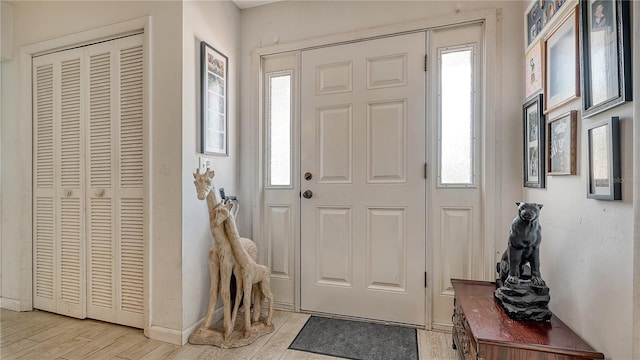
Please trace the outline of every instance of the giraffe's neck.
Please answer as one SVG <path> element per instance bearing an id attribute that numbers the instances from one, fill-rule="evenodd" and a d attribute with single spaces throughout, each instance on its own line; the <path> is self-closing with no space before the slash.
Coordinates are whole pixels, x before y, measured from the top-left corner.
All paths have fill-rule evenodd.
<path id="1" fill-rule="evenodd" d="M 215 187 L 212 186 L 212 188 L 208 193 L 206 198 L 208 210 L 209 212 L 210 220 L 212 219 L 214 208 L 218 205 L 218 201 L 216 196 Z"/>
<path id="2" fill-rule="evenodd" d="M 218 204 L 218 201 L 215 192 L 215 188 L 212 188 L 209 192 L 206 198 L 208 208 L 210 224 L 210 230 L 214 239 L 214 247 L 224 248 L 229 246 L 229 242 L 225 233 L 223 226 L 221 225 L 216 226 L 214 222 L 214 210 Z"/>
<path id="3" fill-rule="evenodd" d="M 249 256 L 245 250 L 242 246 L 240 242 L 240 237 L 233 219 L 230 215 L 228 218 L 224 220 L 224 228 L 234 256 L 237 262 L 243 267 L 247 266 L 249 263 Z"/>

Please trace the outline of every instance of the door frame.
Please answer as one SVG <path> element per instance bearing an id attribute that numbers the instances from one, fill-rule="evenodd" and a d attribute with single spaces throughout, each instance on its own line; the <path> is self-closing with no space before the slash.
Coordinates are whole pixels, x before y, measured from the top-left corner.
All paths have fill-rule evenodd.
<path id="1" fill-rule="evenodd" d="M 32 81 L 32 56 L 41 55 L 73 47 L 88 45 L 107 38 L 114 37 L 129 33 L 142 31 L 143 35 L 144 79 L 143 88 L 144 98 L 143 131 L 144 197 L 144 263 L 143 270 L 144 276 L 143 283 L 144 311 L 143 328 L 145 336 L 149 337 L 149 332 L 151 327 L 150 304 L 150 263 L 151 218 L 149 209 L 151 209 L 151 143 L 150 139 L 151 129 L 151 68 L 150 64 L 151 44 L 151 16 L 142 17 L 73 34 L 21 47 L 17 58 L 20 68 L 18 81 L 20 102 L 17 108 L 20 118 L 25 119 L 25 131 L 32 135 L 28 137 L 31 142 L 29 163 L 24 166 L 29 169 L 33 169 L 33 123 L 32 104 L 33 100 Z M 28 220 L 28 232 L 27 236 L 31 241 L 21 242 L 20 253 L 20 298 L 19 311 L 28 311 L 33 310 L 33 220 L 34 209 L 33 204 L 34 187 L 32 182 L 29 187 L 30 198 L 27 205 L 32 216 Z"/>
<path id="2" fill-rule="evenodd" d="M 265 220 L 263 211 L 264 207 L 265 168 L 263 160 L 265 155 L 264 104 L 264 85 L 262 59 L 277 54 L 307 50 L 369 40 L 377 38 L 477 22 L 484 22 L 485 40 L 484 55 L 498 53 L 498 20 L 501 14 L 499 8 L 459 14 L 447 17 L 425 19 L 415 22 L 327 36 L 256 48 L 252 51 L 250 79 L 250 112 L 257 121 L 251 123 L 250 134 L 251 143 L 255 145 L 256 151 L 253 155 L 250 192 L 253 196 L 252 217 L 252 237 L 260 249 L 269 249 L 263 227 Z M 484 281 L 494 278 L 495 267 L 492 260 L 496 258 L 495 251 L 496 228 L 500 228 L 501 198 L 501 170 L 496 161 L 496 135 L 503 117 L 496 110 L 496 99 L 500 99 L 500 89 L 501 76 L 498 70 L 501 66 L 498 55 L 498 61 L 485 61 L 485 72 L 483 94 L 484 107 L 479 120 L 483 137 L 481 152 L 483 167 L 480 172 L 483 184 L 495 184 L 495 186 L 485 186 L 482 190 L 483 227 L 482 234 L 484 241 L 483 257 L 486 262 L 484 269 Z M 301 279 L 300 258 L 299 238 L 294 247 L 295 254 L 294 267 L 294 311 L 300 312 L 300 283 Z M 425 295 L 425 306 L 432 303 L 433 264 L 430 260 L 433 256 L 432 242 L 428 241 L 425 245 L 426 251 L 427 291 Z M 425 310 L 426 317 L 425 322 L 427 330 L 431 328 L 432 309 L 429 305 Z M 266 264 L 269 255 L 261 251 L 259 260 Z M 425 223 L 429 220 L 430 213 L 427 208 Z M 292 181 L 300 183 L 299 173 Z M 427 188 L 427 196 L 431 195 L 431 190 Z M 298 74 L 301 67 L 298 62 Z M 299 95 L 295 102 L 300 102 Z M 296 221 L 300 222 L 299 213 Z M 490 118 L 496 121 L 485 121 Z"/>

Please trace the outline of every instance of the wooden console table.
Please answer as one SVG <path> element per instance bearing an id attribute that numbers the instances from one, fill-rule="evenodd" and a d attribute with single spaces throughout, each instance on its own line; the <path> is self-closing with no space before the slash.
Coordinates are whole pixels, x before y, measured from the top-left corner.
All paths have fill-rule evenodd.
<path id="1" fill-rule="evenodd" d="M 496 300 L 493 293 L 497 286 L 492 282 L 451 279 L 455 293 L 453 319 L 453 346 L 458 352 L 462 359 L 534 359 L 538 360 L 547 359 L 561 360 L 578 359 L 604 359 L 604 355 L 594 350 L 559 319 L 554 314 L 550 322 L 518 321 L 511 319 Z"/>

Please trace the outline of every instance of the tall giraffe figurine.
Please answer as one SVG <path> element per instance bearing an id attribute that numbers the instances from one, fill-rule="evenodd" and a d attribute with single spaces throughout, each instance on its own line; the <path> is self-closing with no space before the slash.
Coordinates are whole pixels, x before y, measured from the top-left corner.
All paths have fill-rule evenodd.
<path id="1" fill-rule="evenodd" d="M 250 298 L 252 285 L 257 284 L 263 297 L 269 300 L 269 308 L 265 323 L 266 327 L 272 327 L 272 323 L 274 299 L 270 287 L 270 271 L 268 267 L 256 263 L 255 259 L 252 259 L 242 246 L 235 222 L 231 216 L 229 211 L 233 205 L 231 202 L 227 204 L 219 204 L 214 210 L 213 223 L 219 223 L 224 222 L 224 228 L 237 264 L 240 269 L 240 275 L 242 279 L 244 297 L 243 302 L 245 321 L 244 331 L 245 337 L 249 337 L 252 333 L 252 329 L 250 309 L 251 300 Z M 258 320 L 260 315 L 262 298 L 256 295 L 256 304 L 254 304 L 254 321 Z"/>
<path id="2" fill-rule="evenodd" d="M 208 168 L 202 175 L 198 168 L 193 175 L 198 199 L 202 200 L 206 199 L 209 214 L 210 226 L 214 241 L 209 251 L 209 268 L 211 280 L 208 309 L 204 320 L 197 331 L 191 335 L 189 341 L 193 343 L 204 344 L 203 340 L 213 325 L 213 316 L 218 298 L 220 292 L 223 304 L 223 341 L 227 341 L 232 334 L 240 298 L 241 280 L 238 270 L 234 271 L 234 257 L 228 240 L 220 223 L 216 226 L 213 221 L 214 215 L 214 210 L 218 204 L 216 192 L 212 180 L 216 173 Z M 240 245 L 252 259 L 257 259 L 258 251 L 254 242 L 246 238 L 239 238 Z M 232 272 L 236 274 L 237 288 L 233 314 L 231 313 L 230 286 Z M 219 341 L 214 341 L 216 345 Z"/>

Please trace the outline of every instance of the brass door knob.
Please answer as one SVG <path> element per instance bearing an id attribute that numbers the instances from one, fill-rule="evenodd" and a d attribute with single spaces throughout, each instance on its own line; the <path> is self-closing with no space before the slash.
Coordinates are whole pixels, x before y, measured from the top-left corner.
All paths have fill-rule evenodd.
<path id="1" fill-rule="evenodd" d="M 313 194 L 311 190 L 307 190 L 303 192 L 302 196 L 307 199 L 310 199 L 313 195 Z"/>

